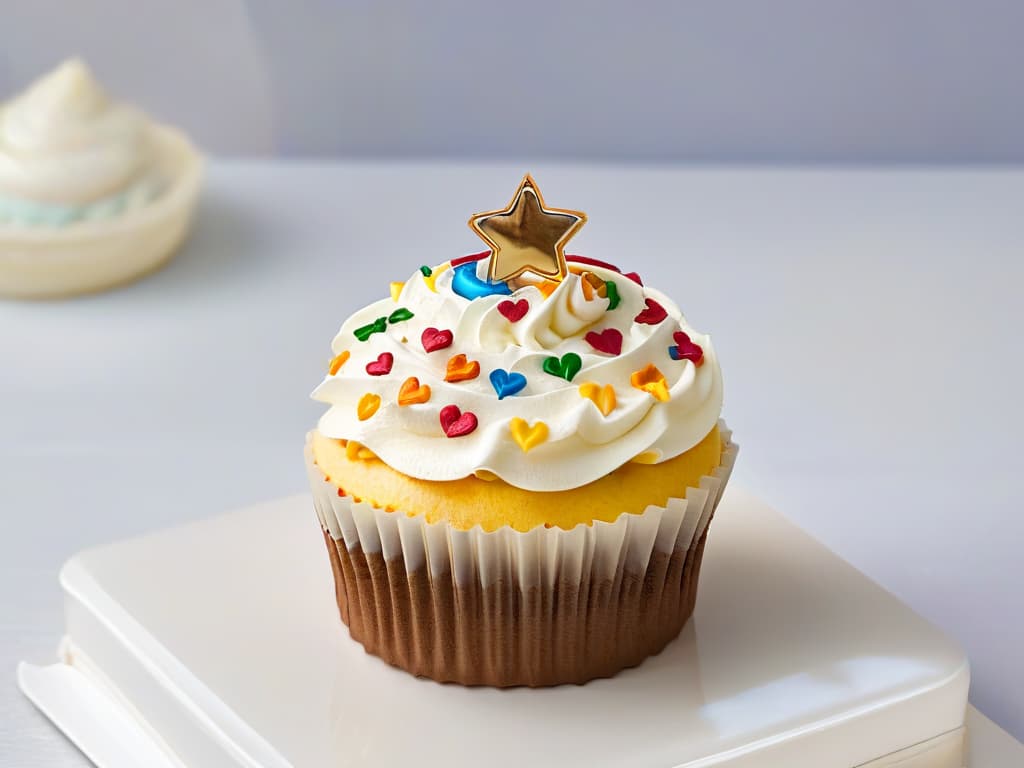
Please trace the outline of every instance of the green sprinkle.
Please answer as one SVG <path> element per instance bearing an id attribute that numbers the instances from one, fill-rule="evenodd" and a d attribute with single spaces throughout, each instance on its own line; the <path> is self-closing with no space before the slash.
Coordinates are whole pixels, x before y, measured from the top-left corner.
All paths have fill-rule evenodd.
<path id="1" fill-rule="evenodd" d="M 376 319 L 373 323 L 357 328 L 354 332 L 355 337 L 362 342 L 367 341 L 372 334 L 377 333 L 385 332 L 387 325 L 387 317 L 381 317 Z"/>
<path id="2" fill-rule="evenodd" d="M 391 324 L 408 320 L 414 317 L 414 313 L 404 307 L 399 307 L 386 319 Z"/>
<path id="3" fill-rule="evenodd" d="M 551 356 L 545 359 L 542 366 L 544 372 L 554 376 L 559 377 L 571 382 L 574 377 L 582 369 L 582 361 L 579 355 L 570 351 L 560 358 Z"/>
<path id="4" fill-rule="evenodd" d="M 426 265 L 422 265 L 419 269 L 421 273 L 422 273 L 424 277 L 430 277 L 434 271 L 430 267 Z"/>
<path id="5" fill-rule="evenodd" d="M 606 285 L 607 298 L 609 299 L 608 311 L 613 310 L 617 308 L 621 301 L 620 295 L 618 293 L 616 284 L 612 281 L 606 281 L 605 285 Z"/>

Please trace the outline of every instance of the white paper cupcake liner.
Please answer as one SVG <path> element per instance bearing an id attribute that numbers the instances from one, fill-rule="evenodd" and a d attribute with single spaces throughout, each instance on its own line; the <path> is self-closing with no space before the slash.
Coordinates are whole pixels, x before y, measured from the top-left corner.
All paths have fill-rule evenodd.
<path id="1" fill-rule="evenodd" d="M 316 510 L 328 544 L 342 618 L 367 650 L 415 674 L 468 684 L 507 685 L 549 685 L 608 676 L 655 653 L 677 634 L 693 609 L 705 534 L 739 452 L 724 424 L 720 423 L 723 451 L 720 467 L 662 507 L 651 505 L 641 514 L 623 513 L 613 522 L 596 521 L 569 529 L 538 527 L 524 533 L 507 526 L 489 533 L 480 528 L 460 531 L 445 522 L 427 523 L 422 515 L 389 512 L 342 495 L 314 463 L 308 440 L 305 454 Z"/>
<path id="2" fill-rule="evenodd" d="M 595 579 L 611 579 L 621 567 L 634 572 L 644 572 L 654 551 L 686 550 L 704 533 L 733 468 L 739 450 L 724 422 L 720 422 L 723 450 L 721 465 L 699 481 L 699 487 L 690 487 L 683 498 L 671 498 L 665 506 L 651 505 L 641 514 L 623 513 L 613 522 L 596 521 L 589 525 L 583 523 L 571 529 L 537 527 L 525 533 L 507 526 L 488 533 L 478 526 L 468 530 L 459 530 L 444 522 L 427 523 L 423 515 L 408 515 L 401 511 L 386 511 L 365 502 L 354 502 L 350 496 L 338 496 L 336 487 L 325 480 L 324 473 L 314 464 L 308 439 L 305 452 L 315 509 L 323 529 L 348 549 L 381 554 L 387 562 L 401 557 L 409 573 L 428 565 L 432 577 L 451 571 L 458 584 L 477 578 L 485 588 L 499 579 L 513 578 L 521 588 L 553 584 L 556 578 L 568 574 L 588 575 Z"/>

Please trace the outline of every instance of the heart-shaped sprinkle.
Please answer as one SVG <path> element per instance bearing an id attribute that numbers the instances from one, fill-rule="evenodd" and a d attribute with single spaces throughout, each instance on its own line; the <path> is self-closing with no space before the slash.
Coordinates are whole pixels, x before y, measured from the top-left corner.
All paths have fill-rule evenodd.
<path id="1" fill-rule="evenodd" d="M 396 323 L 408 320 L 414 317 L 414 313 L 404 307 L 399 307 L 390 314 L 387 319 L 389 323 Z"/>
<path id="2" fill-rule="evenodd" d="M 394 358 L 392 354 L 388 352 L 383 352 L 378 356 L 377 360 L 369 362 L 366 366 L 366 370 L 369 375 L 377 376 L 386 375 L 390 373 L 394 362 Z"/>
<path id="3" fill-rule="evenodd" d="M 446 436 L 452 438 L 468 435 L 476 429 L 478 424 L 476 415 L 471 412 L 462 412 L 457 405 L 452 404 L 442 408 L 439 414 L 440 423 Z"/>
<path id="4" fill-rule="evenodd" d="M 636 388 L 648 393 L 660 402 L 666 402 L 670 399 L 670 395 L 665 377 L 658 368 L 651 363 L 644 368 L 631 374 L 630 383 Z"/>
<path id="5" fill-rule="evenodd" d="M 593 347 L 597 350 L 606 354 L 617 355 L 621 353 L 623 338 L 619 330 L 613 328 L 609 328 L 600 332 L 590 331 L 585 336 L 585 340 Z"/>
<path id="6" fill-rule="evenodd" d="M 427 385 L 421 385 L 417 377 L 409 377 L 403 383 L 400 388 L 397 400 L 399 406 L 403 406 L 426 403 L 431 398 L 431 388 Z"/>
<path id="7" fill-rule="evenodd" d="M 606 384 L 602 387 L 600 384 L 593 382 L 585 382 L 579 386 L 579 391 L 580 395 L 594 403 L 595 405 L 604 416 L 608 416 L 615 408 L 617 404 L 615 391 L 611 384 Z"/>
<path id="8" fill-rule="evenodd" d="M 381 397 L 374 393 L 366 393 L 360 399 L 357 405 L 357 414 L 360 421 L 365 421 L 374 415 L 378 409 L 381 403 Z"/>
<path id="9" fill-rule="evenodd" d="M 450 382 L 457 382 L 474 379 L 479 376 L 480 370 L 480 364 L 476 361 L 469 361 L 465 354 L 456 354 L 447 361 L 445 381 Z"/>
<path id="10" fill-rule="evenodd" d="M 621 298 L 618 292 L 617 286 L 614 281 L 606 281 L 606 295 L 609 300 L 608 310 L 610 311 L 616 309 L 619 305 L 621 301 Z"/>
<path id="11" fill-rule="evenodd" d="M 347 361 L 350 357 L 350 353 L 348 350 L 344 350 L 333 358 L 330 362 L 329 367 L 329 374 L 333 376 L 336 375 L 341 368 Z"/>
<path id="12" fill-rule="evenodd" d="M 489 374 L 490 381 L 500 400 L 507 396 L 514 395 L 524 389 L 528 381 L 525 376 L 516 372 L 509 372 L 503 369 L 496 369 Z"/>
<path id="13" fill-rule="evenodd" d="M 387 317 L 379 317 L 370 324 L 359 327 L 353 332 L 355 336 L 359 341 L 363 342 L 367 341 L 372 334 L 384 332 L 387 326 Z"/>
<path id="14" fill-rule="evenodd" d="M 669 347 L 669 355 L 674 360 L 690 360 L 698 367 L 702 365 L 704 356 L 702 347 L 691 341 L 690 337 L 684 331 L 677 331 L 673 336 L 676 346 Z"/>
<path id="15" fill-rule="evenodd" d="M 657 302 L 650 298 L 645 298 L 646 308 L 639 313 L 634 319 L 635 322 L 645 324 L 655 325 L 660 323 L 667 318 L 667 311 Z"/>
<path id="16" fill-rule="evenodd" d="M 624 273 L 624 277 L 626 277 L 633 281 L 639 285 L 643 286 L 643 283 L 638 273 L 634 271 L 635 272 Z"/>
<path id="17" fill-rule="evenodd" d="M 582 361 L 579 355 L 570 351 L 560 358 L 556 357 L 551 357 L 545 358 L 542 368 L 548 374 L 559 377 L 571 382 L 574 377 L 582 369 Z"/>
<path id="18" fill-rule="evenodd" d="M 537 421 L 532 426 L 522 418 L 516 417 L 510 421 L 510 430 L 513 438 L 524 453 L 548 440 L 549 430 L 545 422 Z"/>
<path id="19" fill-rule="evenodd" d="M 428 327 L 423 332 L 421 336 L 421 342 L 424 349 L 428 353 L 451 346 L 453 342 L 453 333 L 449 330 L 442 330 L 432 327 Z"/>
<path id="20" fill-rule="evenodd" d="M 529 302 L 525 299 L 520 299 L 514 302 L 510 300 L 501 301 L 497 306 L 497 310 L 501 314 L 511 323 L 517 322 L 525 316 L 529 309 Z"/>

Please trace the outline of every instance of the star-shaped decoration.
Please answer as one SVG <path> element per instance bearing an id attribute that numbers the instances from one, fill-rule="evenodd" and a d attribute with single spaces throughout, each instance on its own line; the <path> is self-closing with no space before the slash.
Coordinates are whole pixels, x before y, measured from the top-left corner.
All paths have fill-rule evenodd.
<path id="1" fill-rule="evenodd" d="M 586 223 L 586 214 L 577 211 L 546 208 L 539 188 L 528 173 L 523 178 L 509 205 L 504 209 L 478 214 L 470 218 L 469 225 L 491 248 L 488 275 L 490 281 L 506 281 L 528 272 L 553 280 L 561 281 L 568 273 L 564 255 L 565 244 Z"/>

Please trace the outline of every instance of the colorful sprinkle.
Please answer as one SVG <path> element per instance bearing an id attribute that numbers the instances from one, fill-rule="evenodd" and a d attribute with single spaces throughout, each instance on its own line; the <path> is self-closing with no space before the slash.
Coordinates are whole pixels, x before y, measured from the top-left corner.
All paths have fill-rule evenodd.
<path id="1" fill-rule="evenodd" d="M 424 277 L 431 277 L 433 270 L 429 266 L 425 265 L 421 265 L 418 270 L 420 271 Z"/>
<path id="2" fill-rule="evenodd" d="M 635 322 L 644 324 L 657 325 L 667 318 L 667 311 L 657 302 L 650 298 L 645 298 L 646 308 L 639 313 L 634 319 Z"/>
<path id="3" fill-rule="evenodd" d="M 585 335 L 585 340 L 595 349 L 600 352 L 616 356 L 621 354 L 623 339 L 622 333 L 618 330 L 613 328 L 608 328 L 600 332 L 593 331 L 589 332 Z"/>
<path id="4" fill-rule="evenodd" d="M 451 404 L 441 409 L 439 416 L 441 426 L 446 436 L 452 438 L 468 435 L 476 430 L 478 423 L 476 415 L 470 411 L 462 412 L 457 405 Z"/>
<path id="5" fill-rule="evenodd" d="M 357 405 L 357 414 L 360 421 L 366 421 L 376 413 L 381 403 L 381 397 L 374 393 L 367 393 L 362 396 Z"/>
<path id="6" fill-rule="evenodd" d="M 544 282 L 533 284 L 533 286 L 542 294 L 545 299 L 549 298 L 561 283 L 553 281 L 544 281 Z"/>
<path id="7" fill-rule="evenodd" d="M 431 388 L 427 385 L 421 385 L 417 377 L 409 377 L 403 383 L 400 388 L 397 400 L 399 406 L 405 406 L 413 404 L 420 404 L 428 402 L 431 396 Z"/>
<path id="8" fill-rule="evenodd" d="M 346 456 L 350 461 L 361 460 L 372 460 L 377 458 L 376 454 L 357 441 L 350 440 L 345 443 Z M 353 500 L 358 501 L 354 496 Z"/>
<path id="9" fill-rule="evenodd" d="M 649 364 L 644 368 L 631 374 L 630 383 L 636 388 L 648 393 L 660 402 L 667 402 L 670 398 L 666 379 L 659 369 L 652 364 Z"/>
<path id="10" fill-rule="evenodd" d="M 394 362 L 394 358 L 392 354 L 388 352 L 382 352 L 375 361 L 372 361 L 366 365 L 366 370 L 369 375 L 376 376 L 380 376 L 389 374 L 392 368 Z"/>
<path id="11" fill-rule="evenodd" d="M 580 274 L 581 279 L 580 284 L 586 301 L 592 301 L 596 295 L 601 298 L 607 298 L 607 287 L 605 281 L 592 272 L 585 271 Z"/>
<path id="12" fill-rule="evenodd" d="M 527 313 L 529 309 L 529 302 L 525 299 L 520 299 L 516 301 L 508 300 L 501 301 L 497 306 L 497 311 L 511 323 L 515 323 L 522 319 Z"/>
<path id="13" fill-rule="evenodd" d="M 428 275 L 424 275 L 424 283 L 430 291 L 437 293 L 436 282 L 438 278 L 444 271 L 448 269 L 449 264 L 445 263 L 435 269 Z"/>
<path id="14" fill-rule="evenodd" d="M 634 271 L 634 272 L 625 273 L 624 276 L 631 280 L 639 285 L 643 286 L 643 283 L 638 273 Z"/>
<path id="15" fill-rule="evenodd" d="M 617 402 L 614 388 L 610 384 L 606 384 L 602 387 L 600 384 L 593 382 L 585 382 L 579 386 L 579 391 L 580 395 L 594 403 L 603 416 L 607 416 L 615 409 Z"/>
<path id="16" fill-rule="evenodd" d="M 387 326 L 387 317 L 380 317 L 371 323 L 356 329 L 354 332 L 355 337 L 362 342 L 366 342 L 373 333 L 381 333 L 385 331 Z"/>
<path id="17" fill-rule="evenodd" d="M 559 377 L 571 382 L 574 377 L 582 369 L 582 361 L 579 355 L 573 352 L 568 352 L 560 358 L 556 357 L 546 357 L 543 363 L 543 370 L 547 373 L 554 376 Z"/>
<path id="18" fill-rule="evenodd" d="M 424 349 L 428 353 L 449 347 L 453 342 L 453 333 L 449 330 L 442 330 L 432 327 L 427 327 L 421 335 L 421 343 Z"/>
<path id="19" fill-rule="evenodd" d="M 414 313 L 404 307 L 400 307 L 393 312 L 387 317 L 388 322 L 392 324 L 409 320 L 414 317 Z"/>
<path id="20" fill-rule="evenodd" d="M 496 369 L 489 374 L 490 381 L 497 394 L 499 400 L 509 396 L 514 395 L 523 390 L 527 384 L 527 380 L 525 376 L 516 372 L 509 372 L 503 369 Z"/>
<path id="21" fill-rule="evenodd" d="M 330 362 L 329 367 L 329 374 L 332 376 L 336 375 L 343 365 L 347 362 L 350 357 L 350 353 L 348 350 L 344 350 L 333 358 Z"/>
<path id="22" fill-rule="evenodd" d="M 450 382 L 457 382 L 469 380 L 477 378 L 480 372 L 480 366 L 478 362 L 468 360 L 466 354 L 456 354 L 447 361 L 445 381 Z"/>
<path id="23" fill-rule="evenodd" d="M 606 281 L 606 294 L 609 301 L 608 311 L 616 309 L 619 305 L 621 301 L 621 298 L 618 292 L 616 283 L 613 281 Z"/>
<path id="24" fill-rule="evenodd" d="M 531 426 L 523 418 L 515 417 L 510 422 L 510 429 L 513 439 L 521 449 L 525 453 L 545 442 L 549 435 L 549 429 L 545 422 L 537 421 Z"/>
<path id="25" fill-rule="evenodd" d="M 390 290 L 390 294 L 392 301 L 397 302 L 400 296 L 405 284 L 404 282 L 390 282 L 389 286 Z"/>
<path id="26" fill-rule="evenodd" d="M 684 331 L 677 331 L 673 336 L 677 346 L 672 346 L 668 349 L 670 357 L 674 360 L 690 360 L 698 367 L 702 365 L 703 361 L 703 351 L 702 347 L 691 341 L 690 337 Z"/>
<path id="27" fill-rule="evenodd" d="M 468 262 L 454 267 L 454 274 L 451 286 L 453 292 L 462 297 L 471 300 L 491 295 L 511 295 L 512 291 L 504 281 L 492 282 L 478 278 L 476 274 L 476 262 Z"/>

